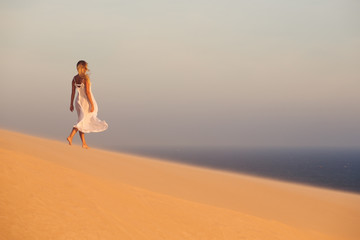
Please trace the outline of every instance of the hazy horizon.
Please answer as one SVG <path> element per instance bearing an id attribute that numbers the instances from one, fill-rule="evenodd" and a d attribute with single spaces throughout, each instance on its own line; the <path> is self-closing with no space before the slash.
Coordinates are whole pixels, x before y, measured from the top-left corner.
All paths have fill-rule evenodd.
<path id="1" fill-rule="evenodd" d="M 69 110 L 72 77 L 76 74 L 76 62 L 81 59 L 87 60 L 91 73 L 92 89 L 99 108 L 98 117 L 109 124 L 109 129 L 102 133 L 86 134 L 90 146 L 107 147 L 117 145 L 126 147 L 149 146 L 219 146 L 252 147 L 332 147 L 357 148 L 360 144 L 360 80 L 359 58 L 360 54 L 360 2 L 352 0 L 287 1 L 283 0 L 229 1 L 206 1 L 200 0 L 175 2 L 162 0 L 146 1 L 50 1 L 41 0 L 37 1 L 6 1 L 0 3 L 1 54 L 0 59 L 0 127 L 22 131 L 42 136 L 65 140 L 77 118 L 76 113 Z M 75 143 L 81 142 L 76 135 Z"/>

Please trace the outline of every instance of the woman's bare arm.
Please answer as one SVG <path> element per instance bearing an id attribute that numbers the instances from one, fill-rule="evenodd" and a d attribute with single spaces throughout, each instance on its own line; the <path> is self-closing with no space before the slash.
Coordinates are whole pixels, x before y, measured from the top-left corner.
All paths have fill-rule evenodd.
<path id="1" fill-rule="evenodd" d="M 94 106 L 92 98 L 90 91 L 90 81 L 89 77 L 87 77 L 85 83 L 86 90 L 86 94 L 91 105 L 90 112 L 93 112 L 94 110 Z"/>
<path id="2" fill-rule="evenodd" d="M 71 97 L 70 108 L 71 113 L 74 109 L 73 103 L 75 94 L 75 81 L 73 78 L 72 83 L 72 90 Z"/>

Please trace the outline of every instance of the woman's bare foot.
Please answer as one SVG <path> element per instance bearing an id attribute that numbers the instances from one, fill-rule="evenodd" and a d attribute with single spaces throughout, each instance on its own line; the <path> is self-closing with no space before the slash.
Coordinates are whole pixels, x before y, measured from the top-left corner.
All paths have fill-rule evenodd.
<path id="1" fill-rule="evenodd" d="M 81 146 L 86 149 L 89 149 L 88 145 L 84 144 Z"/>
<path id="2" fill-rule="evenodd" d="M 67 139 L 69 143 L 69 145 L 72 145 L 72 138 L 68 137 Z"/>

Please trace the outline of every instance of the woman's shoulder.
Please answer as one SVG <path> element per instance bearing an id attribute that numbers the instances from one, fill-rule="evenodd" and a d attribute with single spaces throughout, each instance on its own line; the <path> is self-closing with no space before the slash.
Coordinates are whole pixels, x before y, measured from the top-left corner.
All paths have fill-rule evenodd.
<path id="1" fill-rule="evenodd" d="M 72 80 L 72 82 L 80 84 L 81 83 L 86 83 L 86 82 L 90 83 L 90 79 L 88 75 L 85 75 L 85 77 L 82 77 L 77 74 L 77 75 L 74 76 Z"/>
<path id="2" fill-rule="evenodd" d="M 78 75 L 75 75 L 72 80 L 72 82 L 76 82 L 76 81 L 78 77 Z"/>
<path id="3" fill-rule="evenodd" d="M 85 77 L 84 81 L 88 83 L 90 83 L 90 79 L 89 75 L 86 74 Z"/>

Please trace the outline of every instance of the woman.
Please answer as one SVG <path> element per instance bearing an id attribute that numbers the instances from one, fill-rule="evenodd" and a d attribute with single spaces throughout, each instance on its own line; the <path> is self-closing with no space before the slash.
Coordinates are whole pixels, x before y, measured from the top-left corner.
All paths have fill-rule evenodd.
<path id="1" fill-rule="evenodd" d="M 72 144 L 72 140 L 77 131 L 79 131 L 79 134 L 82 141 L 82 147 L 88 149 L 88 147 L 85 140 L 84 133 L 97 132 L 102 132 L 108 128 L 108 124 L 104 121 L 98 120 L 97 115 L 98 109 L 97 104 L 92 94 L 91 90 L 91 86 L 90 79 L 87 73 L 88 71 L 87 65 L 87 61 L 81 60 L 77 63 L 77 68 L 78 74 L 73 78 L 72 83 L 72 88 L 70 108 L 71 113 L 74 109 L 73 103 L 75 94 L 75 89 L 77 89 L 78 94 L 75 100 L 75 106 L 77 113 L 78 117 L 78 121 L 73 127 L 72 131 L 67 139 L 70 145 Z"/>

